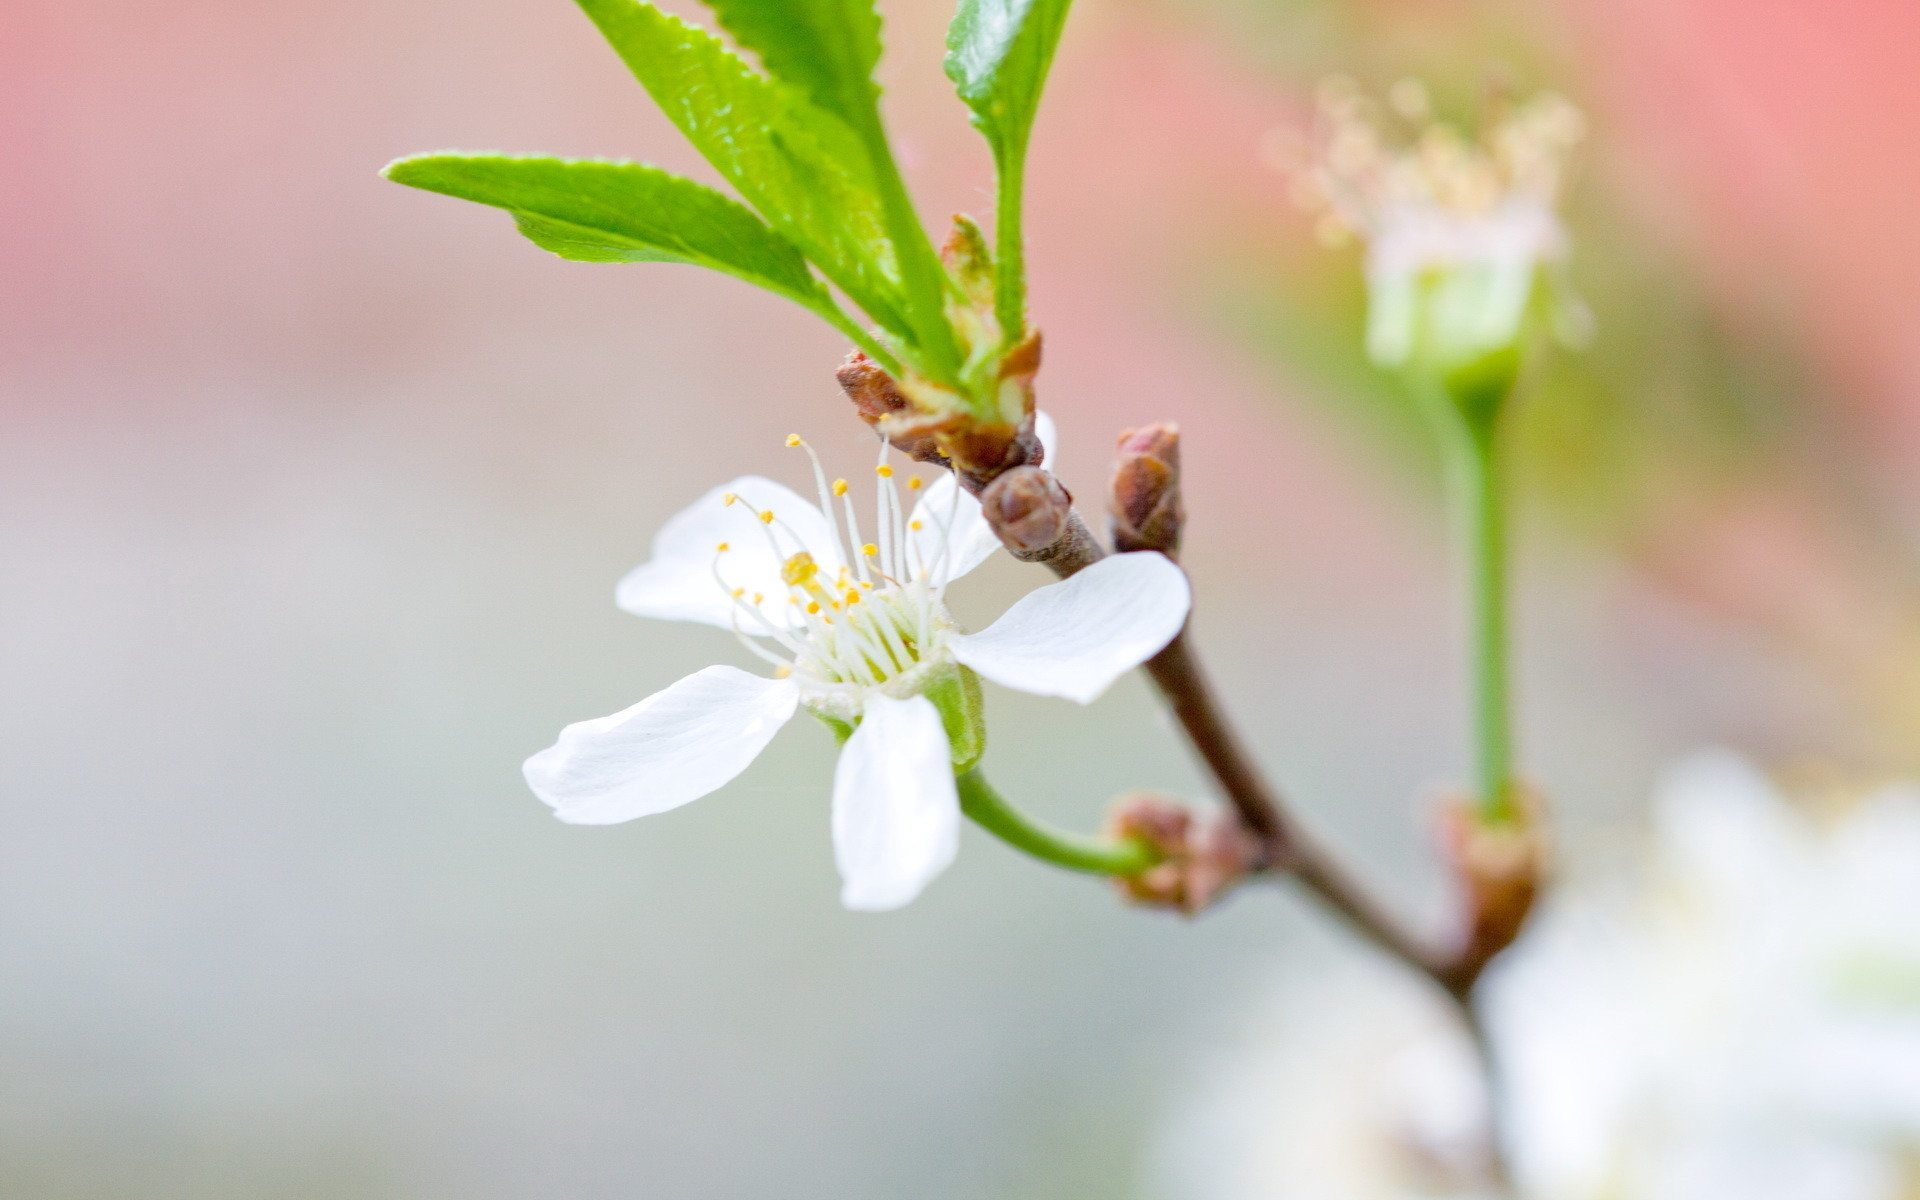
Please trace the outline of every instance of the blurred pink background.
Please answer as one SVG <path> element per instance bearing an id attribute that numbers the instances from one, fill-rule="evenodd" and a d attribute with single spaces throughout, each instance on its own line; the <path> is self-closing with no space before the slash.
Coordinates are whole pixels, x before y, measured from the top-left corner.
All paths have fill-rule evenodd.
<path id="1" fill-rule="evenodd" d="M 878 921 L 835 908 L 823 827 L 827 739 L 796 731 L 734 792 L 642 829 L 565 830 L 522 790 L 517 764 L 566 721 L 615 709 L 728 648 L 615 613 L 610 587 L 693 490 L 746 470 L 789 471 L 779 440 L 792 428 L 843 457 L 866 447 L 831 383 L 838 339 L 780 301 L 690 269 L 561 264 L 518 239 L 502 215 L 388 185 L 375 172 L 397 154 L 447 147 L 638 157 L 711 178 L 566 2 L 81 5 L 15 0 L 0 27 L 0 729 L 0 971 L 0 1196 L 1001 1197 L 1132 1194 L 1141 1132 L 1241 980 L 1350 949 L 1305 913 L 1253 897 L 1193 929 L 1121 910 L 1096 885 L 1044 873 L 979 839 L 923 905 Z M 1424 489 L 1213 317 L 1221 262 L 1321 257 L 1258 148 L 1328 70 L 1470 73 L 1519 61 L 1524 84 L 1568 91 L 1594 119 L 1586 177 L 1637 241 L 1578 250 L 1674 261 L 1735 328 L 1782 330 L 1809 380 L 1792 413 L 1838 447 L 1820 471 L 1655 498 L 1670 519 L 1657 545 L 1581 534 L 1540 510 L 1523 554 L 1527 758 L 1565 809 L 1576 847 L 1620 838 L 1658 761 L 1704 739 L 1866 771 L 1913 765 L 1920 284 L 1919 10 L 1910 4 L 1711 0 L 1221 5 L 1081 1 L 1037 133 L 1031 209 L 1033 305 L 1048 342 L 1041 397 L 1066 430 L 1062 472 L 1083 497 L 1097 496 L 1116 429 L 1171 416 L 1185 429 L 1201 634 L 1265 758 L 1323 824 L 1409 906 L 1435 897 L 1419 803 L 1459 767 L 1447 556 Z M 996 757 L 1052 818 L 1089 826 L 1110 794 L 1139 784 L 1202 790 L 1139 686 L 1087 712 L 995 694 Z M 946 6 L 888 5 L 890 118 L 926 214 L 988 208 L 988 165 L 937 67 Z M 1026 578 L 1007 562 L 964 604 L 988 611 Z"/>

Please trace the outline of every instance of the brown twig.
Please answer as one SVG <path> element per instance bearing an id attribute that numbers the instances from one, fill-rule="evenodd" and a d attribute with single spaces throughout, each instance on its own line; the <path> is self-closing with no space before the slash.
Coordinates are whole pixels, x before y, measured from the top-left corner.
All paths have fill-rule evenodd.
<path id="1" fill-rule="evenodd" d="M 1252 874 L 1269 878 L 1293 877 L 1339 918 L 1385 953 L 1428 978 L 1453 1001 L 1486 1075 L 1490 1119 L 1483 1170 L 1497 1195 L 1511 1195 L 1513 1186 L 1503 1147 L 1497 1060 L 1483 1019 L 1472 1003 L 1472 989 L 1491 961 L 1514 940 L 1529 911 L 1539 879 L 1541 856 L 1534 822 L 1490 833 L 1460 819 L 1468 810 L 1450 809 L 1443 839 L 1468 908 L 1452 944 L 1438 944 L 1419 935 L 1388 910 L 1291 816 L 1283 799 L 1260 770 L 1231 724 L 1190 640 L 1188 627 L 1144 666 L 1244 829 L 1262 847 Z M 1016 551 L 1018 557 L 1043 562 L 1064 579 L 1105 555 L 1075 512 L 1047 555 Z M 1208 899 L 1225 891 L 1217 886 L 1208 891 Z"/>
<path id="2" fill-rule="evenodd" d="M 1230 723 L 1194 649 L 1185 629 L 1144 667 L 1244 827 L 1263 847 L 1259 873 L 1272 876 L 1292 875 L 1331 910 L 1384 951 L 1428 976 L 1452 997 L 1463 1002 L 1485 966 L 1504 944 L 1492 945 L 1491 931 L 1470 920 L 1457 947 L 1437 946 L 1423 939 L 1387 910 L 1290 816 L 1280 794 L 1270 785 Z M 1064 579 L 1105 555 L 1076 512 L 1049 557 L 1018 551 L 1019 557 L 1042 561 Z"/>

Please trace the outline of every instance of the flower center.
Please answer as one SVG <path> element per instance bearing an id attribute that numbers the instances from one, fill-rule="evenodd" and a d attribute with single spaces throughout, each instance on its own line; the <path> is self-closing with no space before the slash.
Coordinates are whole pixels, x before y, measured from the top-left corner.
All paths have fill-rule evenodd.
<path id="1" fill-rule="evenodd" d="M 945 634 L 953 627 L 943 602 L 951 512 L 907 515 L 883 446 L 876 470 L 874 541 L 864 541 L 845 478 L 828 481 L 813 449 L 795 434 L 786 444 L 806 450 L 812 464 L 828 541 L 812 546 L 777 511 L 750 509 L 779 566 L 758 590 L 729 578 L 725 566 L 729 543 L 716 546 L 715 579 L 736 605 L 735 631 L 750 651 L 804 682 L 808 704 L 834 715 L 859 712 L 859 694 L 870 688 L 911 686 L 924 667 L 945 662 Z M 907 491 L 919 492 L 921 479 L 907 479 Z M 728 505 L 745 503 L 739 495 L 724 496 Z"/>

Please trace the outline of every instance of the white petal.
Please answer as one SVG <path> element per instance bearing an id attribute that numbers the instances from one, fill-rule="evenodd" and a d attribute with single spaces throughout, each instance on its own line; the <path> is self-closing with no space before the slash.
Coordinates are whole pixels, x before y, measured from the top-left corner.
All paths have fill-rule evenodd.
<path id="1" fill-rule="evenodd" d="M 672 809 L 710 793 L 740 775 L 795 712 L 799 688 L 789 680 L 766 679 L 729 666 L 711 666 L 695 673 L 619 713 L 566 726 L 554 745 L 528 759 L 523 770 L 529 786 L 566 823 L 611 824 Z"/>
<path id="2" fill-rule="evenodd" d="M 704 623 L 754 633 L 757 623 L 728 594 L 733 587 L 745 588 L 748 603 L 756 592 L 764 597 L 759 611 L 781 629 L 801 622 L 787 602 L 787 590 L 780 580 L 780 567 L 787 557 L 804 548 L 829 571 L 841 565 L 841 552 L 820 509 L 781 484 L 758 476 L 746 476 L 715 488 L 665 523 L 654 540 L 651 559 L 627 574 L 616 587 L 616 604 L 633 615 Z M 762 522 L 757 514 L 772 510 L 778 519 L 772 526 Z M 730 506 L 722 498 L 730 492 L 742 498 Z M 716 565 L 725 585 L 715 579 Z"/>
<path id="3" fill-rule="evenodd" d="M 863 719 L 843 748 L 834 779 L 832 831 L 836 862 L 843 880 L 842 901 L 850 909 L 881 912 L 905 905 L 954 860 L 958 845 L 960 813 L 948 741 L 937 708 L 922 695 L 900 701 L 875 692 L 866 703 Z"/>
<path id="4" fill-rule="evenodd" d="M 1043 447 L 1045 453 L 1043 465 L 1058 475 L 1057 452 L 1057 432 L 1055 423 L 1049 414 L 1041 410 L 1035 410 L 1035 431 Z"/>
<path id="5" fill-rule="evenodd" d="M 943 586 L 978 567 L 1002 547 L 1000 541 L 983 516 L 979 501 L 961 488 L 953 472 L 945 472 L 926 491 L 912 513 L 920 528 L 908 534 L 918 561 L 934 572 L 936 586 Z M 1046 412 L 1035 412 L 1035 429 L 1045 451 L 1044 465 L 1056 472 L 1056 425 Z"/>
<path id="6" fill-rule="evenodd" d="M 1190 590 L 1185 573 L 1158 552 L 1136 552 L 1107 557 L 1061 582 L 1037 589 L 1016 602 L 998 621 L 980 633 L 954 636 L 949 642 L 957 659 L 995 682 L 1024 691 L 1090 703 L 1121 674 L 1156 654 L 1180 631 L 1190 608 Z"/>

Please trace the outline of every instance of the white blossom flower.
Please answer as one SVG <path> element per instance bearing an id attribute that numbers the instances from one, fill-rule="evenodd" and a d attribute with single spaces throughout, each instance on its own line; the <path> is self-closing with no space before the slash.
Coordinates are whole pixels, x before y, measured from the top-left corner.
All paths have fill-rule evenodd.
<path id="1" fill-rule="evenodd" d="M 1356 234 L 1366 242 L 1369 354 L 1382 365 L 1399 366 L 1424 353 L 1458 364 L 1513 346 L 1543 267 L 1554 277 L 1562 269 L 1568 242 L 1555 211 L 1564 153 L 1583 133 L 1580 112 L 1559 96 L 1540 96 L 1507 112 L 1474 144 L 1443 124 L 1429 123 L 1405 146 L 1390 144 L 1379 113 L 1350 84 L 1335 80 L 1322 89 L 1317 154 L 1303 181 L 1310 201 L 1325 208 L 1323 230 L 1329 236 Z M 1414 80 L 1404 80 L 1392 90 L 1392 107 L 1405 122 L 1430 122 L 1424 92 Z M 1588 317 L 1564 287 L 1551 311 L 1563 337 L 1578 341 Z"/>
<path id="2" fill-rule="evenodd" d="M 1629 887 L 1578 886 L 1555 897 L 1483 983 L 1481 998 L 1504 1075 L 1508 1144 L 1521 1194 L 1539 1200 L 1908 1200 L 1920 1187 L 1920 885 L 1920 789 L 1907 784 L 1813 805 L 1794 803 L 1755 767 L 1727 752 L 1705 752 L 1677 764 L 1656 789 L 1652 859 Z M 1472 1054 L 1442 1002 L 1407 976 L 1376 965 L 1358 986 L 1260 1013 L 1259 1033 L 1204 1092 L 1168 1140 L 1169 1194 L 1194 1200 L 1482 1200 L 1491 1195 L 1475 1172 L 1486 1102 Z"/>
<path id="3" fill-rule="evenodd" d="M 1160 553 L 1117 554 L 1021 598 L 997 622 L 975 634 L 960 630 L 944 603 L 948 585 L 987 559 L 1000 545 L 975 500 L 945 473 L 908 512 L 883 446 L 877 472 L 878 507 L 869 525 L 860 524 L 846 479 L 828 480 L 816 456 L 797 436 L 788 439 L 812 458 L 818 505 L 768 479 L 750 475 L 715 488 L 660 529 L 650 560 L 621 579 L 615 600 L 634 615 L 697 622 L 733 630 L 743 645 L 773 669 L 769 678 L 724 665 L 706 667 L 620 713 L 567 726 L 555 744 L 526 761 L 525 775 L 534 792 L 567 823 L 608 824 L 666 811 L 700 798 L 738 776 L 802 706 L 847 732 L 832 786 L 832 839 L 848 908 L 882 911 L 906 904 L 955 857 L 960 817 L 954 771 L 978 755 L 977 730 L 964 729 L 971 672 L 1018 690 L 1087 703 L 1167 644 L 1185 622 L 1190 599 L 1185 575 Z M 1051 441 L 1051 426 L 1041 417 L 1042 441 Z"/>

